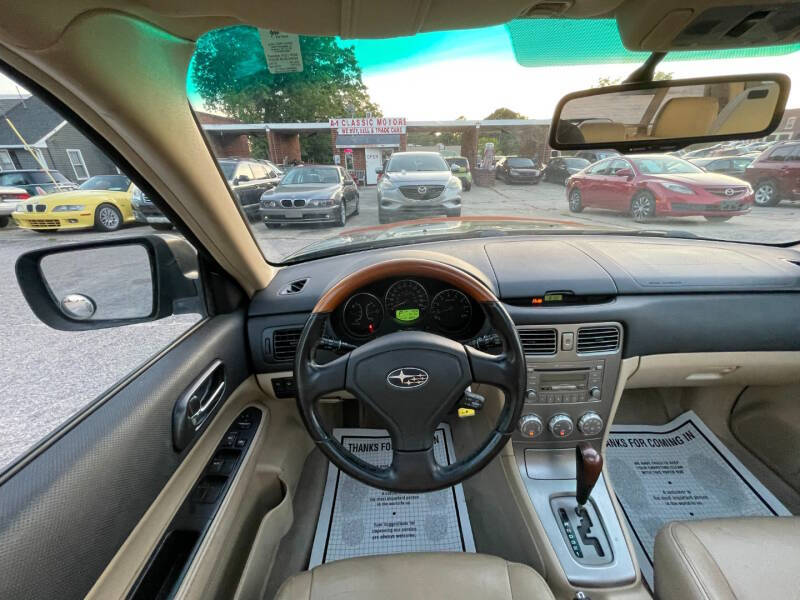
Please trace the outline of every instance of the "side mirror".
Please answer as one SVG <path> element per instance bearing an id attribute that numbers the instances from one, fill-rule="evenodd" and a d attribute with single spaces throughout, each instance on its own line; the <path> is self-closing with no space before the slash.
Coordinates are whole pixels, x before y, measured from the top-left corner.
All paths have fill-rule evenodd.
<path id="1" fill-rule="evenodd" d="M 460 171 L 460 167 L 456 164 L 454 164 L 450 166 L 450 169 L 452 173 L 457 173 Z"/>
<path id="2" fill-rule="evenodd" d="M 614 174 L 615 176 L 620 177 L 624 177 L 630 179 L 634 178 L 634 174 L 632 170 L 628 168 L 618 169 Z"/>
<path id="3" fill-rule="evenodd" d="M 16 262 L 16 274 L 22 293 L 31 309 L 42 322 L 55 329 L 73 331 L 100 329 L 153 321 L 177 314 L 202 312 L 196 251 L 181 237 L 152 235 L 97 242 L 89 242 L 39 249 L 21 255 Z"/>
<path id="4" fill-rule="evenodd" d="M 251 180 L 249 176 L 248 176 L 244 174 L 237 176 L 234 181 L 234 184 L 236 184 L 248 182 Z"/>
<path id="5" fill-rule="evenodd" d="M 376 167 L 375 169 L 375 173 L 379 175 L 381 175 L 384 173 L 384 169 L 381 167 Z"/>

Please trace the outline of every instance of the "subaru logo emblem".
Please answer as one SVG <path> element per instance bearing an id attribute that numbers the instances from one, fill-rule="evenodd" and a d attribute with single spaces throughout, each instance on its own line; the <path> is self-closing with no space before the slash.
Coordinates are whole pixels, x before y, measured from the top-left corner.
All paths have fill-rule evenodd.
<path id="1" fill-rule="evenodd" d="M 396 369 L 390 372 L 387 376 L 387 382 L 394 387 L 405 389 L 410 389 L 422 386 L 428 382 L 429 376 L 427 372 L 419 368 L 413 367 L 403 367 L 405 368 Z"/>
<path id="2" fill-rule="evenodd" d="M 427 191 L 427 187 L 425 186 L 418 186 L 417 191 L 420 195 L 425 195 Z"/>
<path id="3" fill-rule="evenodd" d="M 724 193 L 725 193 L 726 196 L 731 196 L 735 194 L 735 190 L 732 188 L 726 188 Z"/>

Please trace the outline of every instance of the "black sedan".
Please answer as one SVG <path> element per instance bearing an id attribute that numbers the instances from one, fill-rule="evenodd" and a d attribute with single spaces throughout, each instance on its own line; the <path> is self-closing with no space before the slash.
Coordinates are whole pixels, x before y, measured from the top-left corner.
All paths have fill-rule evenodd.
<path id="1" fill-rule="evenodd" d="M 505 156 L 496 163 L 495 170 L 496 179 L 500 179 L 508 183 L 529 183 L 538 184 L 542 175 L 541 165 L 536 161 L 530 158 L 515 156 Z"/>
<path id="2" fill-rule="evenodd" d="M 543 172 L 543 177 L 545 181 L 556 183 L 565 184 L 567 178 L 572 175 L 580 171 L 591 164 L 588 159 L 575 157 L 555 157 L 550 160 Z"/>
<path id="3" fill-rule="evenodd" d="M 343 168 L 335 166 L 318 166 L 312 165 L 295 167 L 285 174 L 277 187 L 264 193 L 261 197 L 260 210 L 261 217 L 268 228 L 274 227 L 282 223 L 330 223 L 341 227 L 345 225 L 348 216 L 359 214 L 359 194 L 355 182 Z"/>

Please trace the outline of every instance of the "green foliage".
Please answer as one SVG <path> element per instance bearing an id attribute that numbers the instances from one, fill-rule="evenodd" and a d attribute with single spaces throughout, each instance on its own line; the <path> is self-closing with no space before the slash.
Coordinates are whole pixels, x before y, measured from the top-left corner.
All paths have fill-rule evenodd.
<path id="1" fill-rule="evenodd" d="M 207 109 L 218 111 L 244 122 L 319 122 L 335 116 L 363 115 L 368 112 L 376 116 L 382 116 L 380 109 L 370 98 L 352 47 L 341 47 L 334 38 L 300 36 L 300 43 L 304 70 L 298 73 L 273 74 L 269 72 L 257 29 L 245 26 L 237 26 L 209 32 L 199 39 L 190 69 L 190 84 Z M 316 140 L 301 135 L 301 146 L 312 151 L 313 158 L 321 161 L 323 144 Z M 330 162 L 331 149 L 328 141 L 324 151 L 324 162 Z M 254 142 L 254 151 L 263 152 L 264 148 Z"/>
<path id="2" fill-rule="evenodd" d="M 484 118 L 487 120 L 524 120 L 528 118 L 524 115 L 516 112 L 506 107 L 502 107 L 495 110 L 486 117 Z"/>
<path id="3" fill-rule="evenodd" d="M 625 78 L 621 77 L 611 78 L 609 77 L 601 77 L 595 84 L 590 87 L 594 88 L 598 88 L 612 86 L 622 84 Z M 657 71 L 654 75 L 653 80 L 655 81 L 670 80 L 673 78 L 673 73 Z"/>

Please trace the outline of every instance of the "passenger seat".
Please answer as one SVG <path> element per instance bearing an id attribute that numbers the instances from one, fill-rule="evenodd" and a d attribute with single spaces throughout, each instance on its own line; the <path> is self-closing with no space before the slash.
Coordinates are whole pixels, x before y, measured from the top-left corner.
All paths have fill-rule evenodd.
<path id="1" fill-rule="evenodd" d="M 717 98 L 704 96 L 705 97 L 675 97 L 666 102 L 656 117 L 649 138 L 670 138 L 693 137 L 707 134 L 718 114 L 719 104 Z"/>
<path id="2" fill-rule="evenodd" d="M 658 600 L 711 600 L 760 600 L 770 598 L 797 598 L 800 590 L 800 517 L 756 517 L 716 519 L 669 523 L 658 533 L 655 543 L 655 593 Z"/>

